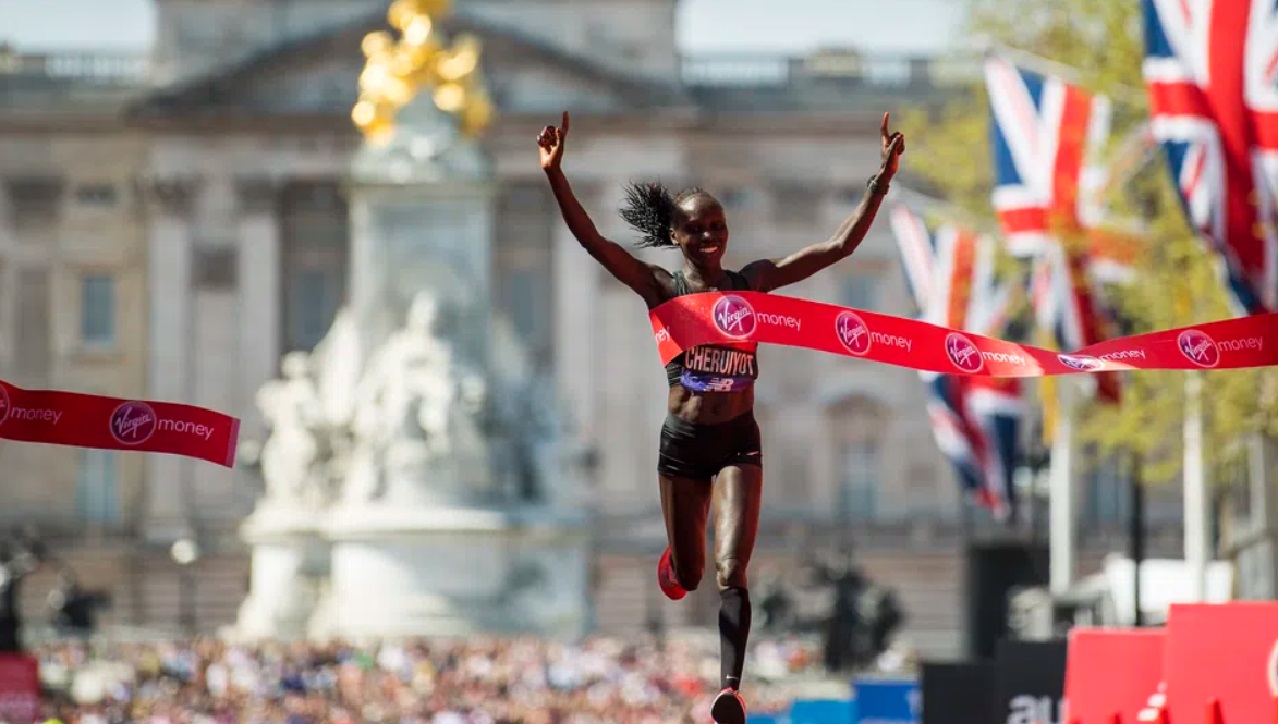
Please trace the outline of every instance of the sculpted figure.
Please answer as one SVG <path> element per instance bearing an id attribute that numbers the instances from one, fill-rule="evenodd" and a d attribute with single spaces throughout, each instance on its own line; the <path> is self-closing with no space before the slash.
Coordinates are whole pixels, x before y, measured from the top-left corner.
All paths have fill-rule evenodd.
<path id="1" fill-rule="evenodd" d="M 275 503 L 300 503 L 314 497 L 326 483 L 319 479 L 323 448 L 319 435 L 324 426 L 321 406 L 308 355 L 299 351 L 286 354 L 282 362 L 283 379 L 270 381 L 262 387 L 255 400 L 271 427 L 271 433 L 262 449 L 261 466 L 266 488 L 266 498 Z"/>
<path id="2" fill-rule="evenodd" d="M 483 450 L 483 442 L 476 424 L 477 411 L 483 407 L 485 391 L 482 378 L 462 372 L 455 361 L 451 345 L 441 338 L 439 299 L 429 292 L 418 292 L 411 303 L 404 328 L 394 332 L 374 355 L 356 392 L 353 422 L 354 445 L 351 495 L 357 499 L 375 499 L 384 495 L 388 476 L 424 481 L 452 478 L 455 482 L 459 469 L 474 467 L 459 464 L 473 450 Z"/>

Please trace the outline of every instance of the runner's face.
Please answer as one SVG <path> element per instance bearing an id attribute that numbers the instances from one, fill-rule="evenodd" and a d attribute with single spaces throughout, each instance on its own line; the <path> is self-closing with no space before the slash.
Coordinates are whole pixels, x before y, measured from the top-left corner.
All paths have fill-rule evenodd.
<path id="1" fill-rule="evenodd" d="M 725 213 L 720 203 L 709 194 L 695 194 L 678 203 L 678 214 L 672 232 L 672 240 L 680 246 L 685 256 L 695 263 L 718 263 L 725 252 L 729 236 Z"/>

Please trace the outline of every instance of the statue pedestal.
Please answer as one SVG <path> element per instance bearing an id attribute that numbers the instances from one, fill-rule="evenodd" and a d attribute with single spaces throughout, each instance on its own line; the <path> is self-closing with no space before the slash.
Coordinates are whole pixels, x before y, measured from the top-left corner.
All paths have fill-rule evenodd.
<path id="1" fill-rule="evenodd" d="M 534 633 L 547 636 L 574 636 L 582 634 L 587 620 L 587 542 L 578 520 L 557 520 L 547 511 L 511 511 L 468 508 L 404 508 L 369 506 L 338 511 L 327 521 L 326 532 L 331 544 L 331 585 L 323 605 L 327 620 L 315 635 L 326 637 L 460 636 L 487 633 Z"/>
<path id="2" fill-rule="evenodd" d="M 276 638 L 288 640 L 305 638 L 329 568 L 328 546 L 319 527 L 320 521 L 314 513 L 301 508 L 267 507 L 260 509 L 247 519 L 241 529 L 241 537 L 252 549 L 252 590 L 240 608 L 235 634 L 249 639 Z"/>

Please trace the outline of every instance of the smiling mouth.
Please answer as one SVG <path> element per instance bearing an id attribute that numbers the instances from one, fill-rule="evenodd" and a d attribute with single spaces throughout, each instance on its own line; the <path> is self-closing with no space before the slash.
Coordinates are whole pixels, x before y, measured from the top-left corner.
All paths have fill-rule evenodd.
<path id="1" fill-rule="evenodd" d="M 707 245 L 699 247 L 699 251 L 703 254 L 712 254 L 720 250 L 720 245 L 715 244 L 713 245 Z"/>

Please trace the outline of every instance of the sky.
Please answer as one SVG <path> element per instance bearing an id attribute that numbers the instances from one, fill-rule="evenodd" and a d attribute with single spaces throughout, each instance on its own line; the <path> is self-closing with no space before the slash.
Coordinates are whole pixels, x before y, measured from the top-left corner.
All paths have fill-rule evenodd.
<path id="1" fill-rule="evenodd" d="M 784 0 L 785 12 L 778 12 L 776 0 L 681 0 L 679 33 L 682 47 L 688 52 L 743 51 L 801 53 L 824 47 L 853 47 L 887 53 L 927 53 L 937 51 L 949 43 L 963 3 L 953 0 Z M 145 50 L 154 34 L 152 0 L 0 0 L 0 43 L 8 43 L 23 51 L 76 50 L 122 51 Z"/>

